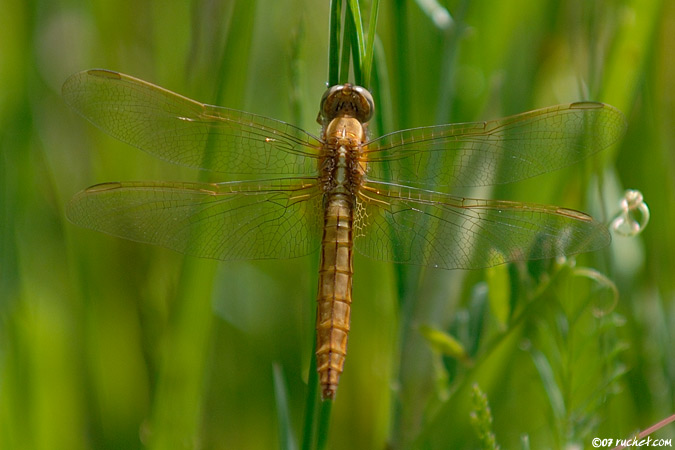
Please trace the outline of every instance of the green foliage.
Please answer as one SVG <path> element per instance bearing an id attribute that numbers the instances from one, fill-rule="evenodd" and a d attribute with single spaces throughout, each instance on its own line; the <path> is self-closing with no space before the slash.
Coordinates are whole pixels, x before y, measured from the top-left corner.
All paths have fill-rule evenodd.
<path id="1" fill-rule="evenodd" d="M 6 0 L 0 20 L 0 436 L 1 449 L 247 449 L 293 447 L 296 438 L 307 448 L 476 448 L 492 432 L 504 448 L 589 448 L 591 437 L 629 437 L 672 413 L 675 408 L 674 326 L 675 219 L 672 153 L 675 91 L 672 41 L 675 5 L 658 0 L 592 1 L 491 0 L 428 2 L 333 1 L 350 11 L 337 19 L 326 2 L 296 0 L 215 2 L 72 1 L 51 4 Z M 614 236 L 610 248 L 565 262 L 539 261 L 476 271 L 448 271 L 396 265 L 356 257 L 353 314 L 349 353 L 335 403 L 320 404 L 316 393 L 312 350 L 318 255 L 287 261 L 202 261 L 76 228 L 65 220 L 64 206 L 75 192 L 93 183 L 122 180 L 202 180 L 212 175 L 169 165 L 109 138 L 64 107 L 59 88 L 68 75 L 94 66 L 125 72 L 199 100 L 281 119 L 317 134 L 316 111 L 327 80 L 362 82 L 373 91 L 378 109 L 369 129 L 373 136 L 408 127 L 489 119 L 540 107 L 586 99 L 610 103 L 625 112 L 629 128 L 623 141 L 590 161 L 518 184 L 459 193 L 471 197 L 491 197 L 559 205 L 582 210 L 609 222 L 626 187 L 641 190 L 652 211 L 652 221 L 643 234 L 632 238 Z M 484 432 L 479 440 L 469 421 L 474 410 Z M 672 424 L 654 435 L 672 437 Z M 472 385 L 479 384 L 485 395 L 474 395 Z M 352 28 L 341 41 L 344 20 Z"/>
<path id="2" fill-rule="evenodd" d="M 472 393 L 473 409 L 470 414 L 470 421 L 475 430 L 480 442 L 480 448 L 483 450 L 497 450 L 499 447 L 496 442 L 495 436 L 492 429 L 493 418 L 489 406 L 487 396 L 484 392 L 482 392 L 477 384 L 473 384 Z"/>

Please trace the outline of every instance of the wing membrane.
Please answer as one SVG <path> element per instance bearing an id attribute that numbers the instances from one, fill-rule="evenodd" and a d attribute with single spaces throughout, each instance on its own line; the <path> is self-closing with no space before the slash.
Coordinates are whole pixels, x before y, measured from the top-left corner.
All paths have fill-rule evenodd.
<path id="1" fill-rule="evenodd" d="M 167 161 L 186 166 L 234 174 L 310 176 L 317 172 L 316 160 L 320 144 L 315 137 L 298 128 L 277 120 L 235 110 L 202 104 L 131 76 L 104 70 L 88 70 L 71 76 L 63 85 L 63 96 L 67 103 L 96 126 L 114 137 Z"/>
<path id="2" fill-rule="evenodd" d="M 381 260 L 452 269 L 473 269 L 487 267 L 513 261 L 549 258 L 595 250 L 605 246 L 611 241 L 606 227 L 584 213 L 559 207 L 507 201 L 472 199 L 401 186 L 370 182 L 358 195 L 357 206 L 355 248 L 364 255 Z"/>
<path id="3" fill-rule="evenodd" d="M 106 183 L 91 187 L 77 194 L 71 201 L 67 210 L 67 216 L 75 224 L 116 236 L 140 242 L 160 245 L 185 254 L 222 260 L 283 258 L 299 257 L 318 249 L 321 227 L 321 192 L 316 185 L 316 179 L 284 179 L 258 182 L 201 183 L 147 182 Z"/>
<path id="4" fill-rule="evenodd" d="M 540 109 L 493 121 L 435 126 L 398 131 L 378 138 L 368 143 L 366 153 L 369 165 L 368 179 L 437 190 L 439 186 L 468 187 L 507 183 L 535 176 L 573 164 L 607 147 L 619 139 L 625 129 L 625 120 L 621 112 L 609 105 L 591 102 L 581 102 Z"/>

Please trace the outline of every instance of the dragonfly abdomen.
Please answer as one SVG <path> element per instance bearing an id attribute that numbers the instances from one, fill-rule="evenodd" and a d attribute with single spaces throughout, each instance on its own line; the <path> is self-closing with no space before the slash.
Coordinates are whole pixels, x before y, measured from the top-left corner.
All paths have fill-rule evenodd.
<path id="1" fill-rule="evenodd" d="M 352 264 L 353 248 L 352 230 L 353 220 L 353 202 L 348 194 L 335 193 L 327 196 L 323 232 L 319 278 L 317 322 L 317 365 L 323 399 L 333 399 L 338 386 L 339 378 L 342 372 L 346 353 L 351 311 L 353 268 Z"/>

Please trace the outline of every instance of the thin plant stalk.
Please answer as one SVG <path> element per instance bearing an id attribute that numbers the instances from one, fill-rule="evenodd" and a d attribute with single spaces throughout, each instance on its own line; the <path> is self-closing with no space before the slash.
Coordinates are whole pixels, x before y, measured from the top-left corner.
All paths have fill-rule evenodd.
<path id="1" fill-rule="evenodd" d="M 379 9 L 379 0 L 373 0 L 371 7 L 371 12 L 368 30 L 367 39 L 364 50 L 364 56 L 362 59 L 363 70 L 362 81 L 364 87 L 370 87 L 371 81 L 371 75 L 373 68 L 375 39 Z"/>
<path id="2" fill-rule="evenodd" d="M 342 39 L 339 74 L 339 83 L 342 84 L 348 82 L 349 76 L 349 64 L 350 54 L 353 50 L 351 44 L 352 40 L 349 38 L 353 33 L 354 25 L 349 13 L 347 12 L 342 35 Z"/>
<path id="3" fill-rule="evenodd" d="M 308 381 L 308 387 L 305 408 L 305 418 L 303 428 L 303 435 L 302 450 L 311 450 L 315 442 L 316 430 L 318 419 L 317 411 L 318 399 L 318 376 L 315 353 L 316 351 L 316 330 L 314 336 L 314 343 L 312 349 L 312 356 L 310 362 Z"/>
<path id="4" fill-rule="evenodd" d="M 332 86 L 338 84 L 339 70 L 339 55 L 341 20 L 342 0 L 331 0 L 330 5 L 329 32 L 328 78 L 329 85 Z"/>
<path id="5" fill-rule="evenodd" d="M 347 11 L 346 10 L 347 21 L 351 26 L 345 28 L 345 42 L 349 37 L 349 43 L 351 48 L 352 64 L 354 76 L 354 83 L 361 86 L 364 84 L 362 74 L 362 62 L 364 57 L 365 49 L 364 36 L 360 10 L 358 0 L 349 0 Z"/>
<path id="6" fill-rule="evenodd" d="M 330 418 L 331 417 L 332 401 L 323 401 L 321 404 L 319 417 L 318 430 L 317 450 L 325 450 L 328 440 L 328 434 Z"/>

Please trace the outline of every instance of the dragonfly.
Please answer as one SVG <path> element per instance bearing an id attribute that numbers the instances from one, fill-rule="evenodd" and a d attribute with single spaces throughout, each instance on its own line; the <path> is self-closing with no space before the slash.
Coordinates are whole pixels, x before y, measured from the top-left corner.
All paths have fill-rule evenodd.
<path id="1" fill-rule="evenodd" d="M 316 357 L 322 399 L 334 400 L 344 365 L 350 324 L 354 251 L 376 260 L 449 269 L 478 269 L 510 262 L 566 256 L 600 249 L 611 242 L 607 227 L 584 213 L 562 207 L 512 201 L 471 198 L 450 194 L 452 190 L 509 183 L 540 175 L 578 162 L 615 143 L 625 130 L 625 120 L 620 110 L 606 104 L 585 101 L 543 108 L 496 120 L 414 128 L 370 138 L 366 129 L 376 107 L 372 95 L 363 87 L 347 84 L 329 87 L 321 99 L 318 117 L 322 132 L 317 136 L 283 121 L 223 107 L 206 105 L 129 75 L 96 68 L 72 75 L 63 85 L 62 94 L 67 104 L 103 131 L 120 140 L 168 162 L 223 174 L 224 182 L 176 182 L 154 181 L 112 182 L 94 185 L 76 194 L 67 207 L 67 216 L 74 224 L 133 241 L 158 245 L 189 255 L 220 260 L 248 260 L 294 258 L 318 252 L 320 256 L 316 324 Z"/>

